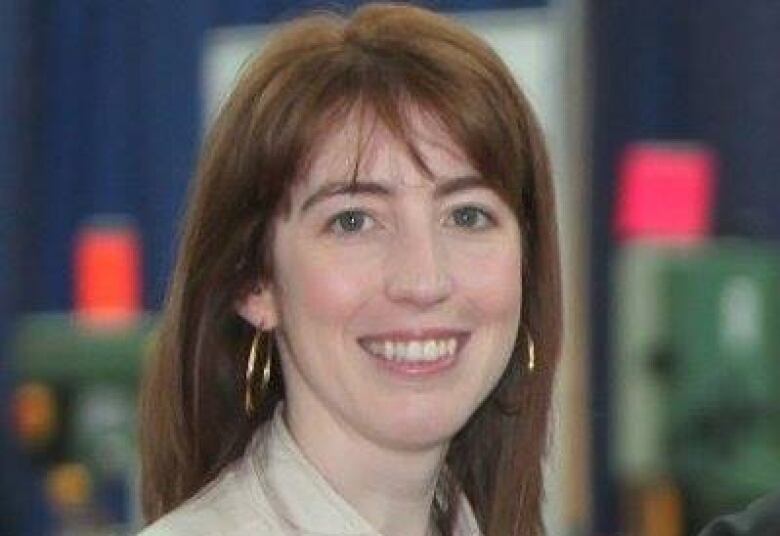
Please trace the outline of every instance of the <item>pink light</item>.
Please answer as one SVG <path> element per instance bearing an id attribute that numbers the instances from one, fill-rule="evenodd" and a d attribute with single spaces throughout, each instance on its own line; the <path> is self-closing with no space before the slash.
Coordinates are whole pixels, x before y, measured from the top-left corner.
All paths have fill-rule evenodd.
<path id="1" fill-rule="evenodd" d="M 615 234 L 620 241 L 640 239 L 662 239 L 666 241 L 695 241 L 711 235 L 712 230 L 716 159 L 712 151 L 702 146 L 687 144 L 640 143 L 629 146 L 624 152 L 619 165 L 618 186 L 615 219 Z"/>

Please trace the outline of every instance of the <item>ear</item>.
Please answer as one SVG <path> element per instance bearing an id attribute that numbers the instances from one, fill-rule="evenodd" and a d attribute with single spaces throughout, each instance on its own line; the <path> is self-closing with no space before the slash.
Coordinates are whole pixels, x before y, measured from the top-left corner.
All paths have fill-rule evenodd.
<path id="1" fill-rule="evenodd" d="M 279 324 L 279 313 L 273 289 L 271 285 L 265 285 L 260 288 L 254 289 L 243 298 L 236 303 L 236 312 L 246 321 L 257 328 L 266 331 L 273 329 Z"/>

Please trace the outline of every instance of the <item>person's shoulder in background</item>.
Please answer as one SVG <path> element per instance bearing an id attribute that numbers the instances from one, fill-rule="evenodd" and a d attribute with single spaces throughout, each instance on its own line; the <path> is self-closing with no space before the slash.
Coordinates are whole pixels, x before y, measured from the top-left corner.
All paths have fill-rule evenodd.
<path id="1" fill-rule="evenodd" d="M 708 524 L 698 536 L 780 536 L 780 489 L 759 499 L 740 512 L 720 517 Z"/>

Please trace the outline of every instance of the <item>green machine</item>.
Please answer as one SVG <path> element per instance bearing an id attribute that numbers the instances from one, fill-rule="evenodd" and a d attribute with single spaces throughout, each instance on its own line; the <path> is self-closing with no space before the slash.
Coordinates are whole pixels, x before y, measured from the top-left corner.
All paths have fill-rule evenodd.
<path id="1" fill-rule="evenodd" d="M 780 251 L 772 247 L 746 243 L 725 243 L 698 250 L 670 262 L 664 274 L 663 341 L 668 397 L 665 404 L 668 417 L 667 442 L 673 471 L 686 490 L 686 497 L 693 510 L 707 516 L 741 508 L 758 496 L 780 485 L 780 371 Z"/>
<path id="2" fill-rule="evenodd" d="M 639 242 L 622 249 L 615 265 L 612 344 L 614 357 L 612 366 L 613 388 L 612 440 L 616 448 L 612 469 L 617 480 L 629 494 L 635 492 L 646 505 L 659 504 L 652 490 L 673 487 L 681 518 L 668 524 L 670 534 L 688 534 L 714 515 L 741 508 L 756 497 L 780 485 L 780 345 L 780 250 L 770 245 L 747 242 L 718 241 L 685 245 Z M 656 514 L 644 511 L 645 520 Z M 640 528 L 633 533 L 645 536 Z"/>
<path id="3" fill-rule="evenodd" d="M 47 495 L 59 523 L 58 532 L 76 534 L 129 534 L 137 527 L 138 515 L 136 496 L 138 465 L 136 446 L 136 406 L 142 359 L 151 336 L 154 320 L 148 316 L 139 316 L 120 325 L 98 326 L 82 322 L 75 314 L 31 314 L 18 321 L 13 354 L 17 384 L 14 413 L 19 441 L 45 476 Z"/>

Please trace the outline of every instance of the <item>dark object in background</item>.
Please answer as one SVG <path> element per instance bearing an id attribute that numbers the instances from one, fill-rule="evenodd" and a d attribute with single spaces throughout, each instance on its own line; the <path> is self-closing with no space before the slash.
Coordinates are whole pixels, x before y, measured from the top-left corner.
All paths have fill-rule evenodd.
<path id="1" fill-rule="evenodd" d="M 756 501 L 743 511 L 735 514 L 728 515 L 718 518 L 705 527 L 699 536 L 775 536 L 780 535 L 780 490 L 779 490 Z"/>

